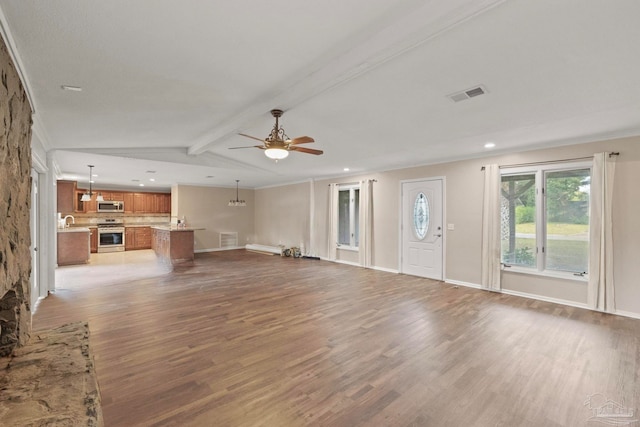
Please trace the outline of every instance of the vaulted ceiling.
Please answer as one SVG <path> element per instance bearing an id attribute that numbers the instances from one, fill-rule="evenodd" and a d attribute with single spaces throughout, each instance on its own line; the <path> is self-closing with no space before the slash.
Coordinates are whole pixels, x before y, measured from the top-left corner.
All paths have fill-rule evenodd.
<path id="1" fill-rule="evenodd" d="M 35 110 L 34 134 L 53 154 L 65 178 L 88 181 L 88 164 L 95 164 L 96 185 L 167 188 L 173 184 L 233 186 L 237 178 L 245 188 L 438 162 L 541 147 L 586 142 L 612 137 L 640 134 L 640 24 L 640 2 L 633 0 L 600 1 L 596 0 L 326 0 L 322 1 L 200 0 L 59 0 L 0 0 L 0 27 L 19 68 Z M 276 163 L 256 148 L 228 150 L 257 143 L 237 133 L 266 137 L 273 126 L 272 107 L 285 110 L 281 123 L 290 137 L 309 135 L 317 141 L 307 147 L 325 151 L 323 156 L 295 153 Z M 481 85 L 486 93 L 456 103 L 449 96 Z M 82 91 L 62 90 L 62 85 L 81 87 Z M 489 152 L 483 145 L 489 141 L 497 145 Z"/>

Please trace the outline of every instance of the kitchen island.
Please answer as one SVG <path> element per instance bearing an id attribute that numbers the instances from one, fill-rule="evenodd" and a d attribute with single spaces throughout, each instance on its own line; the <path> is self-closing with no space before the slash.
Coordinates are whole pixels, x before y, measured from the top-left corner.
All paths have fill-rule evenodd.
<path id="1" fill-rule="evenodd" d="M 182 264 L 193 262 L 194 258 L 194 231 L 202 229 L 187 227 L 183 228 L 164 226 L 152 227 L 152 238 L 151 245 L 156 254 L 161 261 L 170 265 Z"/>
<path id="2" fill-rule="evenodd" d="M 90 256 L 90 229 L 83 227 L 72 227 L 70 228 L 61 228 L 57 230 L 57 264 L 61 266 L 81 264 L 85 264 L 89 262 Z"/>

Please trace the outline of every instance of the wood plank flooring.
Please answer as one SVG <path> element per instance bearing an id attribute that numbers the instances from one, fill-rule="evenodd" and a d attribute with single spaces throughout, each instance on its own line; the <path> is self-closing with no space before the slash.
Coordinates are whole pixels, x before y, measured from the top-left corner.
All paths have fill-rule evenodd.
<path id="1" fill-rule="evenodd" d="M 320 261 L 275 257 L 238 250 L 197 255 L 194 266 L 167 272 L 148 265 L 125 266 L 131 277 L 105 266 L 65 267 L 76 274 L 39 305 L 34 317 L 34 331 L 78 320 L 88 320 L 106 426 L 587 426 L 594 411 L 583 403 L 593 394 L 592 404 L 607 398 L 637 412 L 640 407 L 640 321 L 516 297 L 448 285 L 434 281 Z M 116 279 L 101 281 L 98 275 L 111 271 Z"/>

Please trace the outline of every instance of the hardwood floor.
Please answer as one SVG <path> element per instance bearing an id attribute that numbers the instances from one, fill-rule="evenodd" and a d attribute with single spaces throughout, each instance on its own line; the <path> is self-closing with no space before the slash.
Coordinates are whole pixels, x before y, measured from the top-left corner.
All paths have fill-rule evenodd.
<path id="1" fill-rule="evenodd" d="M 640 405 L 640 321 L 527 299 L 454 286 L 415 277 L 392 274 L 321 261 L 274 257 L 239 250 L 198 255 L 193 267 L 167 271 L 155 266 L 154 258 L 132 265 L 74 267 L 60 268 L 61 288 L 41 303 L 34 316 L 34 330 L 88 319 L 106 426 L 585 426 L 594 411 L 583 403 L 592 395 L 592 408 L 608 399 L 636 412 Z"/>

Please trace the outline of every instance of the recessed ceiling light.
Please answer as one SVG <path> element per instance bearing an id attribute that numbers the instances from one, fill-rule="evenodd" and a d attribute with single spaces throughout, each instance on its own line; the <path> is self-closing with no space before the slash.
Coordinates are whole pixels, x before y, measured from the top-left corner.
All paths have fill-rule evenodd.
<path id="1" fill-rule="evenodd" d="M 91 175 L 94 177 L 98 177 L 98 175 L 96 174 Z"/>
<path id="2" fill-rule="evenodd" d="M 154 182 L 155 182 L 155 179 L 154 178 L 150 178 L 149 181 Z"/>
<path id="3" fill-rule="evenodd" d="M 346 172 L 350 171 L 350 168 L 347 167 L 342 170 Z"/>
<path id="4" fill-rule="evenodd" d="M 495 143 L 491 142 L 487 142 L 484 146 L 484 148 L 493 148 L 497 145 Z"/>
<path id="5" fill-rule="evenodd" d="M 61 88 L 62 90 L 79 92 L 83 90 L 82 87 L 76 86 L 65 85 L 61 85 Z"/>
<path id="6" fill-rule="evenodd" d="M 140 183 L 139 186 L 142 187 L 145 185 L 142 183 Z"/>
<path id="7" fill-rule="evenodd" d="M 92 184 L 96 182 L 94 180 L 90 180 L 90 184 L 91 182 Z"/>

